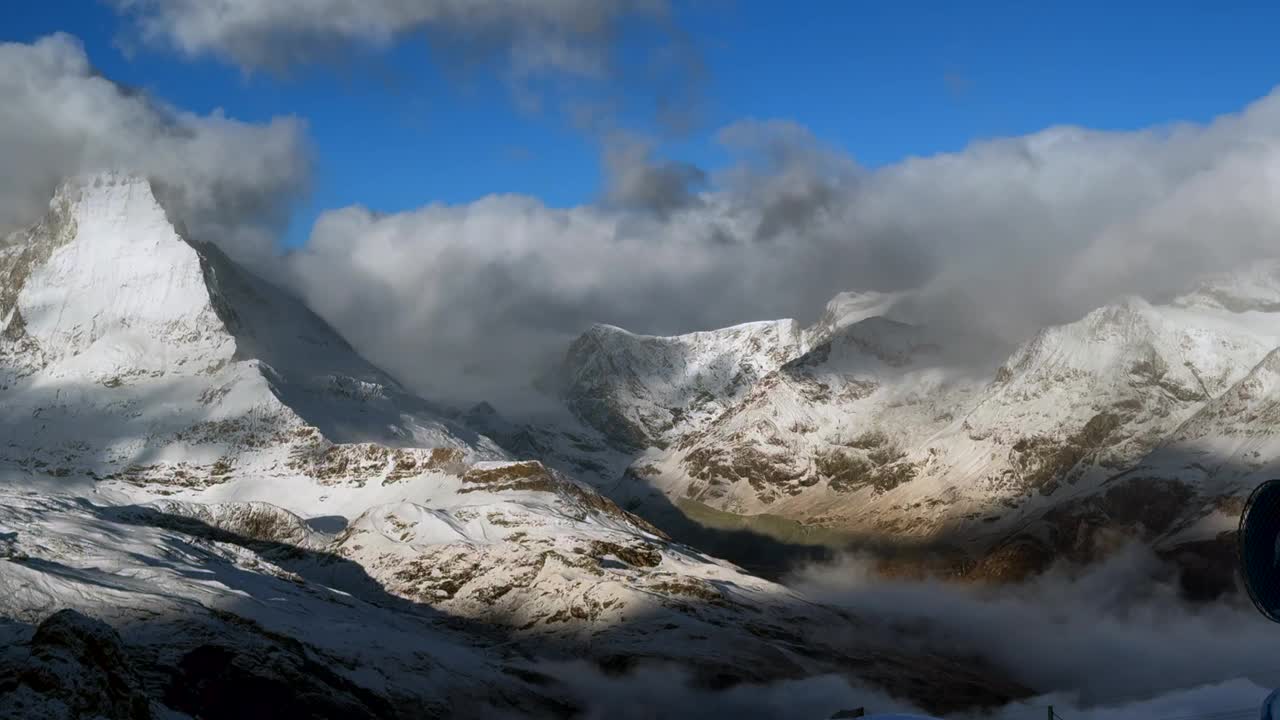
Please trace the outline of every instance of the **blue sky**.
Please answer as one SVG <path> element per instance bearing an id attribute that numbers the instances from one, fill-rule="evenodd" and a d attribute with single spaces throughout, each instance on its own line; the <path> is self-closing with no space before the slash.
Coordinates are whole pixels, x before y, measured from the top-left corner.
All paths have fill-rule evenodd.
<path id="1" fill-rule="evenodd" d="M 1121 130 L 1183 120 L 1202 121 L 1239 108 L 1267 93 L 1280 80 L 1280 52 L 1273 41 L 1280 8 L 1259 3 L 1189 1 L 1162 3 L 1157 13 L 1141 2 L 1119 10 L 1110 3 L 980 3 L 906 2 L 883 3 L 720 1 L 679 8 L 680 23 L 696 41 L 708 68 L 702 123 L 688 136 L 665 140 L 663 155 L 712 168 L 724 161 L 712 139 L 715 129 L 746 117 L 794 119 L 867 166 L 962 148 L 975 139 L 1031 132 L 1058 123 Z M 523 111 L 497 77 L 480 73 L 461 78 L 432 63 L 421 39 L 362 57 L 357 63 L 296 70 L 286 77 L 245 73 L 211 58 L 190 61 L 149 48 L 130 55 L 119 48 L 124 25 L 110 8 L 85 0 L 58 0 L 7 7 L 0 39 L 26 41 L 59 30 L 79 36 L 96 66 L 115 81 L 143 88 L 177 107 L 203 113 L 221 107 L 232 117 L 254 121 L 290 113 L 306 119 L 316 152 L 317 172 L 313 196 L 293 221 L 288 240 L 301 243 L 319 211 L 356 203 L 392 212 L 435 202 L 460 203 L 494 192 L 528 193 L 558 207 L 590 202 L 600 193 L 599 147 L 555 114 Z M 622 119 L 646 131 L 646 116 L 630 111 Z"/>

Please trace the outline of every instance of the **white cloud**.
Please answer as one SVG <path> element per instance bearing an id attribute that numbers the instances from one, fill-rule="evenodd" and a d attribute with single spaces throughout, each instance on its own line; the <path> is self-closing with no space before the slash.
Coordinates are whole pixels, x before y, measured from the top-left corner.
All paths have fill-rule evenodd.
<path id="1" fill-rule="evenodd" d="M 555 360 L 569 338 L 594 322 L 609 322 L 642 332 L 679 332 L 776 317 L 814 318 L 828 297 L 844 289 L 915 290 L 900 312 L 924 323 L 958 325 L 1008 343 L 1021 340 L 1043 324 L 1069 321 L 1125 293 L 1157 298 L 1188 286 L 1194 276 L 1276 253 L 1280 219 L 1280 97 L 1269 96 L 1241 112 L 1209 123 L 1118 133 L 1059 126 L 1028 136 L 977 142 L 961 152 L 908 160 L 870 171 L 793 123 L 746 122 L 725 130 L 719 137 L 737 159 L 729 168 L 713 174 L 714 189 L 686 198 L 687 186 L 653 183 L 649 169 L 664 167 L 643 144 L 625 146 L 615 162 L 614 192 L 633 202 L 555 210 L 526 197 L 490 197 L 470 204 L 382 216 L 357 207 L 328 213 L 317 225 L 308 251 L 290 260 L 298 288 L 307 299 L 377 360 L 423 390 L 502 403 L 531 373 Z M 340 281 L 353 289 L 334 292 Z"/>
<path id="2" fill-rule="evenodd" d="M 680 295 L 702 304 L 705 291 L 685 283 L 696 272 L 707 277 L 733 272 L 717 251 L 697 239 L 706 232 L 695 226 L 674 237 L 653 237 L 650 232 L 667 232 L 678 219 L 662 224 L 640 217 L 589 208 L 555 211 L 526 196 L 492 196 L 465 206 L 432 206 L 410 213 L 380 216 L 360 207 L 326 213 L 316 225 L 308 247 L 287 257 L 296 287 L 316 311 L 333 322 L 373 359 L 428 394 L 456 401 L 488 397 L 504 405 L 584 327 L 599 319 L 637 325 L 664 311 L 673 329 L 691 320 L 680 306 Z"/>
<path id="3" fill-rule="evenodd" d="M 148 96 L 122 87 L 96 73 L 77 39 L 60 33 L 29 44 L 0 43 L 0 158 L 0 230 L 30 223 L 42 216 L 54 187 L 68 175 L 100 169 L 116 169 L 150 175 L 162 185 L 169 204 L 197 237 L 216 241 L 238 254 L 269 252 L 292 198 L 305 186 L 311 166 L 302 122 L 285 117 L 261 125 L 238 122 L 217 111 L 204 117 L 168 107 Z"/>
<path id="4" fill-rule="evenodd" d="M 119 9 L 135 18 L 144 40 L 170 46 L 190 57 L 211 55 L 234 63 L 247 70 L 262 68 L 280 69 L 300 62 L 311 62 L 347 47 L 385 48 L 409 35 L 426 31 L 442 44 L 500 55 L 517 76 L 550 71 L 582 76 L 601 75 L 608 64 L 608 46 L 620 20 L 635 15 L 659 20 L 667 15 L 666 0 L 364 0 L 271 0 L 112 0 Z"/>

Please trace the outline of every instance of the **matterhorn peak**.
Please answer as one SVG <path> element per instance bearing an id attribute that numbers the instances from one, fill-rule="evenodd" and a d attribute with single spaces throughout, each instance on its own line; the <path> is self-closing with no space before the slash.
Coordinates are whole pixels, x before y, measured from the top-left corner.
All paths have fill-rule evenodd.
<path id="1" fill-rule="evenodd" d="M 102 446 L 132 447 L 151 456 L 188 454 L 179 447 L 217 425 L 219 436 L 242 438 L 241 428 L 268 426 L 273 437 L 314 428 L 314 437 L 334 442 L 370 442 L 409 447 L 467 446 L 486 459 L 502 455 L 488 440 L 450 427 L 427 402 L 407 393 L 394 380 L 359 356 L 337 333 L 292 296 L 235 264 L 212 244 L 190 242 L 172 222 L 146 177 L 120 172 L 99 172 L 70 178 L 58 188 L 45 218 L 0 251 L 0 392 L 7 391 L 0 403 L 15 418 L 69 413 L 102 427 Z M 63 418 L 54 423 L 22 423 L 20 427 L 34 445 L 48 447 L 59 440 L 38 436 L 56 427 L 87 437 L 75 422 Z M 131 438 L 124 445 L 110 435 L 119 433 Z M 117 461 L 94 472 L 114 472 Z"/>
<path id="2" fill-rule="evenodd" d="M 79 375 L 86 352 L 112 366 L 123 364 L 153 373 L 198 358 L 210 362 L 229 359 L 235 346 L 213 307 L 199 252 L 178 233 L 145 177 L 119 172 L 100 172 L 73 177 L 62 184 L 55 193 L 47 217 L 27 234 L 26 240 L 0 254 L 0 278 L 12 299 L 6 306 L 10 335 L 16 335 L 15 323 L 20 319 L 23 337 L 38 347 L 43 366 L 71 362 L 64 372 Z"/>
<path id="3" fill-rule="evenodd" d="M 118 169 L 104 169 L 94 171 L 84 172 L 66 177 L 60 184 L 57 193 L 81 192 L 113 187 L 138 187 L 150 190 L 151 184 L 145 175 Z"/>
<path id="4" fill-rule="evenodd" d="M 163 224 L 170 224 L 167 213 L 161 204 L 150 180 L 145 175 L 119 170 L 101 170 L 68 176 L 56 187 L 49 204 L 50 213 L 66 212 L 83 204 L 100 215 L 129 215 L 134 221 L 147 216 L 160 219 Z"/>

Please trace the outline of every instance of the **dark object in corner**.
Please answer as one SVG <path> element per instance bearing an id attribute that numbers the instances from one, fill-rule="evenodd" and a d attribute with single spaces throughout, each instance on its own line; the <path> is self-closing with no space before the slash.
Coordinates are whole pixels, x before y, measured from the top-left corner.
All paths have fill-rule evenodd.
<path id="1" fill-rule="evenodd" d="M 1238 536 L 1239 565 L 1250 597 L 1259 611 L 1270 620 L 1280 623 L 1280 480 L 1273 479 L 1260 484 L 1250 496 L 1241 514 Z"/>

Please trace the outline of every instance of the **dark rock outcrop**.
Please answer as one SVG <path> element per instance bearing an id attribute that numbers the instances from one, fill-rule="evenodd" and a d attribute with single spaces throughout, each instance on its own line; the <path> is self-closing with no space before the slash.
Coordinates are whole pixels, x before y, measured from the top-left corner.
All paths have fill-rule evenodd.
<path id="1" fill-rule="evenodd" d="M 0 717 L 66 719 L 146 720 L 153 717 L 150 701 L 142 688 L 142 683 L 119 636 L 111 626 L 71 609 L 65 609 L 52 614 L 39 625 L 26 648 L 11 653 L 8 662 L 0 664 Z"/>

